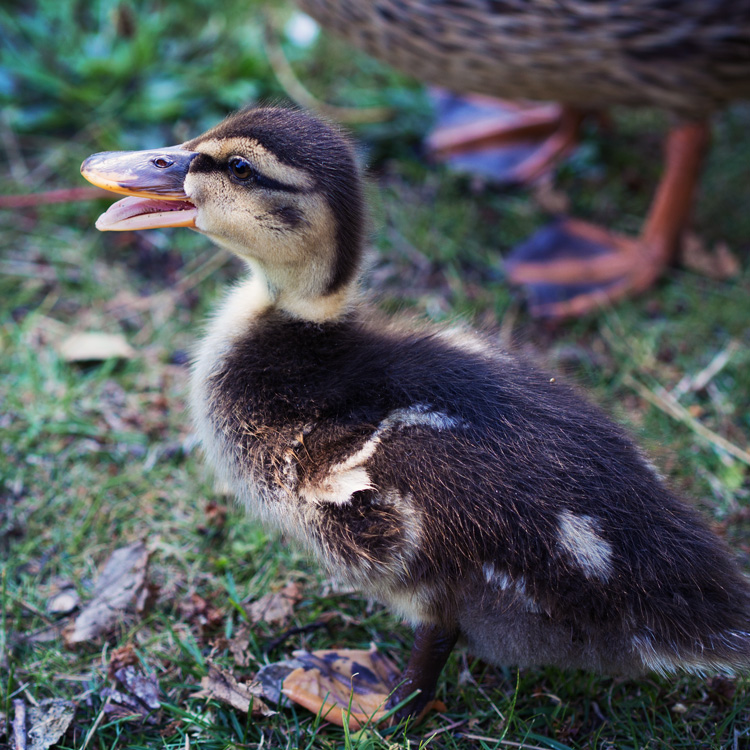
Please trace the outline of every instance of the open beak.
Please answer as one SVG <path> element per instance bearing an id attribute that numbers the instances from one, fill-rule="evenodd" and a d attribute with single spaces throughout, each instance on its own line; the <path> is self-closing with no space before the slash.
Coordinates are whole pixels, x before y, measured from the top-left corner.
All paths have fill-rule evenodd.
<path id="1" fill-rule="evenodd" d="M 92 184 L 110 191 L 131 196 L 115 203 L 97 220 L 96 227 L 102 231 L 125 231 L 167 227 L 194 227 L 197 214 L 197 209 L 184 192 L 184 184 L 191 162 L 199 154 L 177 147 L 163 149 L 129 152 L 101 152 L 88 157 L 81 166 L 81 173 Z"/>

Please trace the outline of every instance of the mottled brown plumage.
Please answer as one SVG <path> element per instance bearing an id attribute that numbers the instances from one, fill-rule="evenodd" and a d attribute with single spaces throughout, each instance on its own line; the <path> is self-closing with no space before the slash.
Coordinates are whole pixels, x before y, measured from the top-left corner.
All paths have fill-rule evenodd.
<path id="1" fill-rule="evenodd" d="M 327 28 L 376 57 L 421 80 L 464 94 L 470 92 L 506 98 L 548 100 L 562 104 L 562 109 L 547 106 L 462 125 L 444 123 L 429 137 L 429 148 L 442 158 L 525 140 L 546 134 L 541 146 L 507 168 L 504 179 L 525 182 L 534 180 L 573 146 L 583 113 L 616 105 L 657 107 L 671 114 L 674 125 L 667 142 L 665 172 L 639 238 L 632 239 L 575 221 L 558 222 L 534 235 L 504 259 L 508 280 L 525 286 L 532 314 L 559 318 L 577 316 L 650 287 L 675 258 L 689 217 L 703 153 L 709 137 L 708 119 L 715 110 L 733 100 L 750 97 L 750 0 L 298 0 L 299 5 Z"/>
<path id="2" fill-rule="evenodd" d="M 490 338 L 458 327 L 441 328 L 385 318 L 357 300 L 356 273 L 362 254 L 363 197 L 352 149 L 341 135 L 304 113 L 281 110 L 249 110 L 173 152 L 132 154 L 132 173 L 153 177 L 154 169 L 187 171 L 178 214 L 194 206 L 194 227 L 248 261 L 252 276 L 232 290 L 210 323 L 193 368 L 192 409 L 209 459 L 249 512 L 310 551 L 331 574 L 379 600 L 416 626 L 415 648 L 396 700 L 423 690 L 408 709 L 418 712 L 434 692 L 437 677 L 458 636 L 476 653 L 494 664 L 554 664 L 630 675 L 649 670 L 736 671 L 750 664 L 750 589 L 728 551 L 689 505 L 672 494 L 626 434 L 574 391 L 499 349 Z M 125 229 L 135 209 L 151 217 L 154 201 L 112 209 L 99 221 L 108 228 Z M 83 171 L 94 183 L 108 173 L 106 153 L 84 163 Z M 298 221 L 278 221 L 278 211 L 293 212 Z M 158 226 L 170 225 L 169 211 L 152 220 Z"/>
<path id="3" fill-rule="evenodd" d="M 661 107 L 688 119 L 699 119 L 731 100 L 750 96 L 750 0 L 633 0 L 629 2 L 576 0 L 341 0 L 298 0 L 298 4 L 326 27 L 376 57 L 422 80 L 460 92 L 473 92 L 501 97 L 552 100 L 587 109 L 619 105 Z"/>

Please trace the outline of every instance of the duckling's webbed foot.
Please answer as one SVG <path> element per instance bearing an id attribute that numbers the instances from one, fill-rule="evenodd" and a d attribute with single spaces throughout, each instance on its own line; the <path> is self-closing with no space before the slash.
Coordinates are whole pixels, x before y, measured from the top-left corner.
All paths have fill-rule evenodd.
<path id="1" fill-rule="evenodd" d="M 434 94 L 438 112 L 437 123 L 426 139 L 426 149 L 433 158 L 446 163 L 458 170 L 489 177 L 494 183 L 513 185 L 529 183 L 555 167 L 578 144 L 578 133 L 583 116 L 581 112 L 554 103 L 524 104 L 478 96 L 461 97 L 437 90 Z"/>
<path id="2" fill-rule="evenodd" d="M 429 708 L 435 695 L 438 678 L 458 638 L 460 631 L 433 625 L 421 625 L 416 628 L 414 642 L 408 665 L 399 678 L 399 684 L 389 698 L 387 707 L 392 708 L 410 697 L 416 691 L 420 691 L 395 713 L 393 719 L 394 723 L 411 716 L 418 721 Z"/>

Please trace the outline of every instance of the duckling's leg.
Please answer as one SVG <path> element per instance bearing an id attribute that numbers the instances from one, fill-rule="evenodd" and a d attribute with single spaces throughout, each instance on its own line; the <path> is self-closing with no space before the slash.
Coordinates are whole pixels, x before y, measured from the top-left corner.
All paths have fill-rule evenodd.
<path id="1" fill-rule="evenodd" d="M 627 296 L 637 294 L 650 287 L 660 276 L 676 254 L 681 234 L 689 215 L 704 153 L 710 134 L 708 124 L 701 122 L 680 125 L 670 131 L 666 145 L 666 166 L 640 237 L 632 239 L 578 220 L 562 220 L 541 230 L 512 252 L 505 263 L 508 279 L 527 288 L 531 313 L 540 317 L 561 318 L 578 316 Z"/>
<path id="2" fill-rule="evenodd" d="M 389 699 L 389 707 L 396 706 L 417 690 L 419 694 L 397 711 L 394 718 L 398 720 L 411 716 L 418 720 L 427 708 L 434 697 L 439 676 L 458 638 L 459 631 L 433 625 L 419 625 L 415 630 L 414 642 L 408 665 L 399 678 L 399 685 Z"/>
<path id="3" fill-rule="evenodd" d="M 550 170 L 577 145 L 580 125 L 584 115 L 581 111 L 554 103 L 534 104 L 522 104 L 502 101 L 481 96 L 459 97 L 447 93 L 439 99 L 438 123 L 426 140 L 426 149 L 435 159 L 447 162 L 457 168 L 491 177 L 496 182 L 515 184 L 528 183 Z"/>

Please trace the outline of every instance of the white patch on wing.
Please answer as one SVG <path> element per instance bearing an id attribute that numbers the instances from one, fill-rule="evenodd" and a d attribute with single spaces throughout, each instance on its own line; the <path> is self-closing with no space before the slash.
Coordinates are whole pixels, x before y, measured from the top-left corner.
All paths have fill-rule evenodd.
<path id="1" fill-rule="evenodd" d="M 514 596 L 516 600 L 522 603 L 527 612 L 538 613 L 543 611 L 537 602 L 530 596 L 526 593 L 526 582 L 524 577 L 522 576 L 515 580 L 508 573 L 496 571 L 495 566 L 491 563 L 483 563 L 483 572 L 486 582 L 494 588 Z"/>
<path id="2" fill-rule="evenodd" d="M 312 485 L 303 485 L 300 489 L 299 493 L 302 498 L 309 502 L 342 504 L 348 502 L 354 493 L 365 490 L 373 489 L 373 485 L 366 469 L 362 465 L 346 469 L 335 467 L 335 471 L 330 472 L 323 480 Z"/>
<path id="3" fill-rule="evenodd" d="M 428 404 L 416 404 L 411 407 L 396 409 L 385 418 L 360 449 L 341 462 L 332 466 L 327 474 L 321 479 L 304 484 L 299 490 L 300 497 L 309 502 L 320 503 L 331 502 L 341 504 L 348 502 L 355 492 L 375 488 L 364 464 L 372 458 L 385 436 L 397 429 L 415 426 L 424 426 L 440 431 L 455 428 L 461 426 L 461 421 L 442 412 L 432 410 Z"/>
<path id="4" fill-rule="evenodd" d="M 542 612 L 542 608 L 537 603 L 526 591 L 526 583 L 525 578 L 522 576 L 515 580 L 508 578 L 510 582 L 508 587 L 515 587 L 516 597 L 521 600 L 528 612 L 537 613 Z"/>
<path id="5" fill-rule="evenodd" d="M 610 544 L 599 536 L 594 519 L 589 516 L 575 514 L 568 510 L 564 510 L 558 517 L 559 525 L 559 544 L 577 563 L 588 578 L 596 577 L 606 582 L 612 573 L 612 548 Z"/>
<path id="6" fill-rule="evenodd" d="M 493 578 L 495 575 L 495 569 L 493 564 L 489 563 L 483 563 L 483 572 L 487 583 L 491 583 Z"/>
<path id="7" fill-rule="evenodd" d="M 506 574 L 504 573 L 494 574 L 492 581 L 496 586 L 502 590 L 508 590 L 512 585 L 512 579 Z"/>
<path id="8" fill-rule="evenodd" d="M 452 429 L 461 425 L 460 420 L 438 411 L 431 411 L 428 404 L 416 404 L 412 406 L 396 410 L 386 417 L 378 428 L 378 432 L 400 426 L 425 426 L 440 430 Z"/>
<path id="9" fill-rule="evenodd" d="M 485 579 L 488 583 L 501 590 L 504 591 L 508 589 L 513 585 L 513 581 L 507 573 L 503 572 L 497 572 L 494 565 L 491 563 L 483 563 L 483 571 Z"/>

